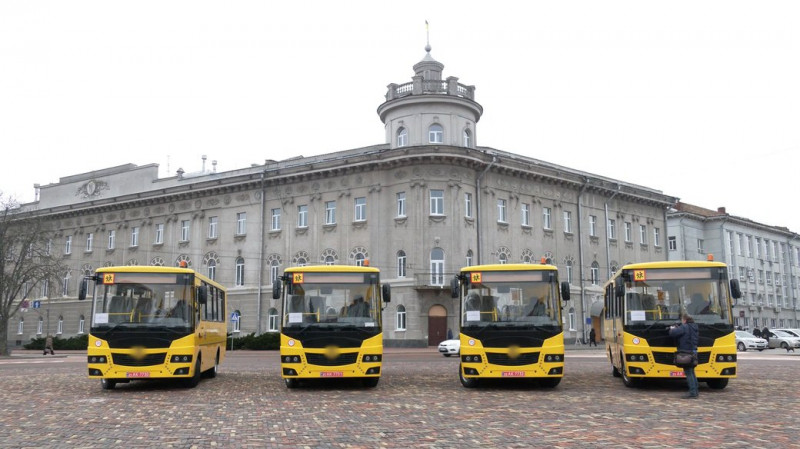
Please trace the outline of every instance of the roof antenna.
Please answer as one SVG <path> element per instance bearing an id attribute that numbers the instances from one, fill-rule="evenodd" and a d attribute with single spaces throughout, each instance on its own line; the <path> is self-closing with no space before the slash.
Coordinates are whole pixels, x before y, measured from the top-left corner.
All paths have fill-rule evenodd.
<path id="1" fill-rule="evenodd" d="M 431 50 L 431 47 L 429 41 L 429 24 L 427 20 L 425 20 L 426 30 L 426 45 L 425 49 L 428 54 Z"/>

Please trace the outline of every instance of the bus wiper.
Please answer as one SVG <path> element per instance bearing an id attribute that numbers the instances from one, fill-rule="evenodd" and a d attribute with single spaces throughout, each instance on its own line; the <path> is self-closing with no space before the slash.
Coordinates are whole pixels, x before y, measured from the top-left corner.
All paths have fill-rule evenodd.
<path id="1" fill-rule="evenodd" d="M 344 329 L 349 329 L 347 330 L 353 329 L 357 330 L 363 333 L 369 334 L 373 333 L 368 330 L 364 328 L 356 326 L 357 325 L 352 324 L 348 324 L 339 328 Z"/>

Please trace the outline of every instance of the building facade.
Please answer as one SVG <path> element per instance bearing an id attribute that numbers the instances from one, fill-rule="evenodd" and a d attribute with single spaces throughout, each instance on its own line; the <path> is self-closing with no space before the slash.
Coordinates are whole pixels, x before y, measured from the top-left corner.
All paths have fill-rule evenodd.
<path id="1" fill-rule="evenodd" d="M 739 281 L 743 297 L 737 301 L 734 307 L 735 324 L 745 329 L 764 328 L 800 328 L 800 298 L 798 290 L 800 285 L 800 235 L 783 227 L 769 226 L 741 217 L 728 214 L 724 208 L 712 210 L 680 202 L 668 213 L 668 260 L 705 260 L 710 255 L 729 266 L 729 277 Z"/>
<path id="2" fill-rule="evenodd" d="M 159 179 L 157 165 L 127 165 L 61 178 L 58 183 L 40 187 L 36 202 L 22 206 L 46 218 L 56 231 L 53 243 L 71 269 L 63 277 L 27 297 L 38 302 L 39 308 L 27 308 L 8 332 L 12 348 L 49 331 L 66 337 L 89 331 L 90 302 L 76 300 L 79 280 L 100 266 L 187 264 L 228 286 L 228 310 L 241 314 L 237 332 L 278 332 L 280 304 L 271 298 L 271 284 L 287 267 L 311 264 L 367 264 L 381 269 L 382 279 L 393 287 L 392 299 L 383 313 L 387 346 L 422 346 L 438 344 L 449 330 L 458 332 L 458 302 L 449 296 L 449 282 L 462 266 L 484 263 L 540 263 L 541 259 L 558 266 L 561 279 L 570 282 L 573 298 L 564 308 L 566 336 L 573 339 L 588 335 L 592 305 L 602 299 L 602 283 L 623 263 L 666 259 L 666 212 L 676 199 L 653 189 L 552 164 L 545 161 L 477 145 L 477 124 L 484 110 L 475 100 L 475 87 L 460 84 L 455 76 L 442 79 L 443 65 L 431 57 L 428 46 L 425 58 L 415 66 L 411 83 L 391 84 L 377 112 L 386 129 L 386 143 L 323 155 L 275 161 L 226 172 L 203 170 Z"/>

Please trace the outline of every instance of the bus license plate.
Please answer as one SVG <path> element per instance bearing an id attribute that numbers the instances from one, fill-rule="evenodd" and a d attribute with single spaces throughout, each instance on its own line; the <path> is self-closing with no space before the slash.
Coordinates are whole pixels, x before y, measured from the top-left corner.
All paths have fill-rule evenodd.
<path id="1" fill-rule="evenodd" d="M 525 375 L 524 371 L 505 371 L 501 373 L 503 377 L 524 377 Z"/>
<path id="2" fill-rule="evenodd" d="M 146 378 L 150 377 L 150 373 L 148 372 L 127 372 L 126 375 L 127 378 Z"/>
<path id="3" fill-rule="evenodd" d="M 321 372 L 320 375 L 322 377 L 343 377 L 343 372 Z"/>
<path id="4" fill-rule="evenodd" d="M 685 372 L 683 371 L 670 371 L 670 377 L 685 377 Z"/>

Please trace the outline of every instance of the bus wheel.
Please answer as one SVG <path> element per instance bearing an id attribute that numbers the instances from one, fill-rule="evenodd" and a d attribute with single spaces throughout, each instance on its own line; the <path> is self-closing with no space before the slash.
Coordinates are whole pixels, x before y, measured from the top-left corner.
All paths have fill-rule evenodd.
<path id="1" fill-rule="evenodd" d="M 284 380 L 287 388 L 292 389 L 296 388 L 298 386 L 299 382 L 297 379 L 293 378 L 285 378 Z"/>
<path id="2" fill-rule="evenodd" d="M 363 383 L 365 387 L 372 388 L 376 387 L 378 385 L 380 378 L 378 377 L 368 377 L 363 379 Z"/>
<path id="3" fill-rule="evenodd" d="M 619 370 L 612 364 L 612 373 L 613 377 L 621 377 L 621 374 Z"/>
<path id="4" fill-rule="evenodd" d="M 207 378 L 214 378 L 216 377 L 218 373 L 219 359 L 219 349 L 216 356 L 215 361 L 215 362 L 211 369 L 210 369 L 203 374 L 205 374 Z"/>
<path id="5" fill-rule="evenodd" d="M 112 390 L 116 387 L 116 382 L 112 380 L 106 379 L 101 379 L 101 385 L 102 389 L 107 390 Z"/>
<path id="6" fill-rule="evenodd" d="M 199 384 L 201 376 L 201 359 L 199 355 L 198 356 L 196 362 L 194 373 L 192 377 L 186 380 L 185 386 L 188 388 L 195 388 Z"/>
<path id="7" fill-rule="evenodd" d="M 723 389 L 727 386 L 729 379 L 727 378 L 720 378 L 716 379 L 711 379 L 707 380 L 707 385 L 712 389 L 719 390 Z"/>
<path id="8" fill-rule="evenodd" d="M 539 380 L 539 382 L 542 387 L 551 388 L 555 388 L 560 383 L 561 379 L 561 378 L 544 378 Z"/>
<path id="9" fill-rule="evenodd" d="M 620 372 L 621 370 L 621 375 L 624 385 L 629 388 L 634 388 L 640 385 L 642 379 L 635 378 L 631 378 L 628 374 L 624 362 L 622 362 Z"/>
<path id="10" fill-rule="evenodd" d="M 746 352 L 746 347 L 744 343 L 742 342 L 741 341 L 738 345 L 738 350 L 742 352 Z"/>
<path id="11" fill-rule="evenodd" d="M 459 365 L 459 377 L 462 385 L 466 388 L 474 388 L 478 386 L 478 379 L 474 378 L 468 378 L 464 377 L 463 372 L 461 365 Z"/>

